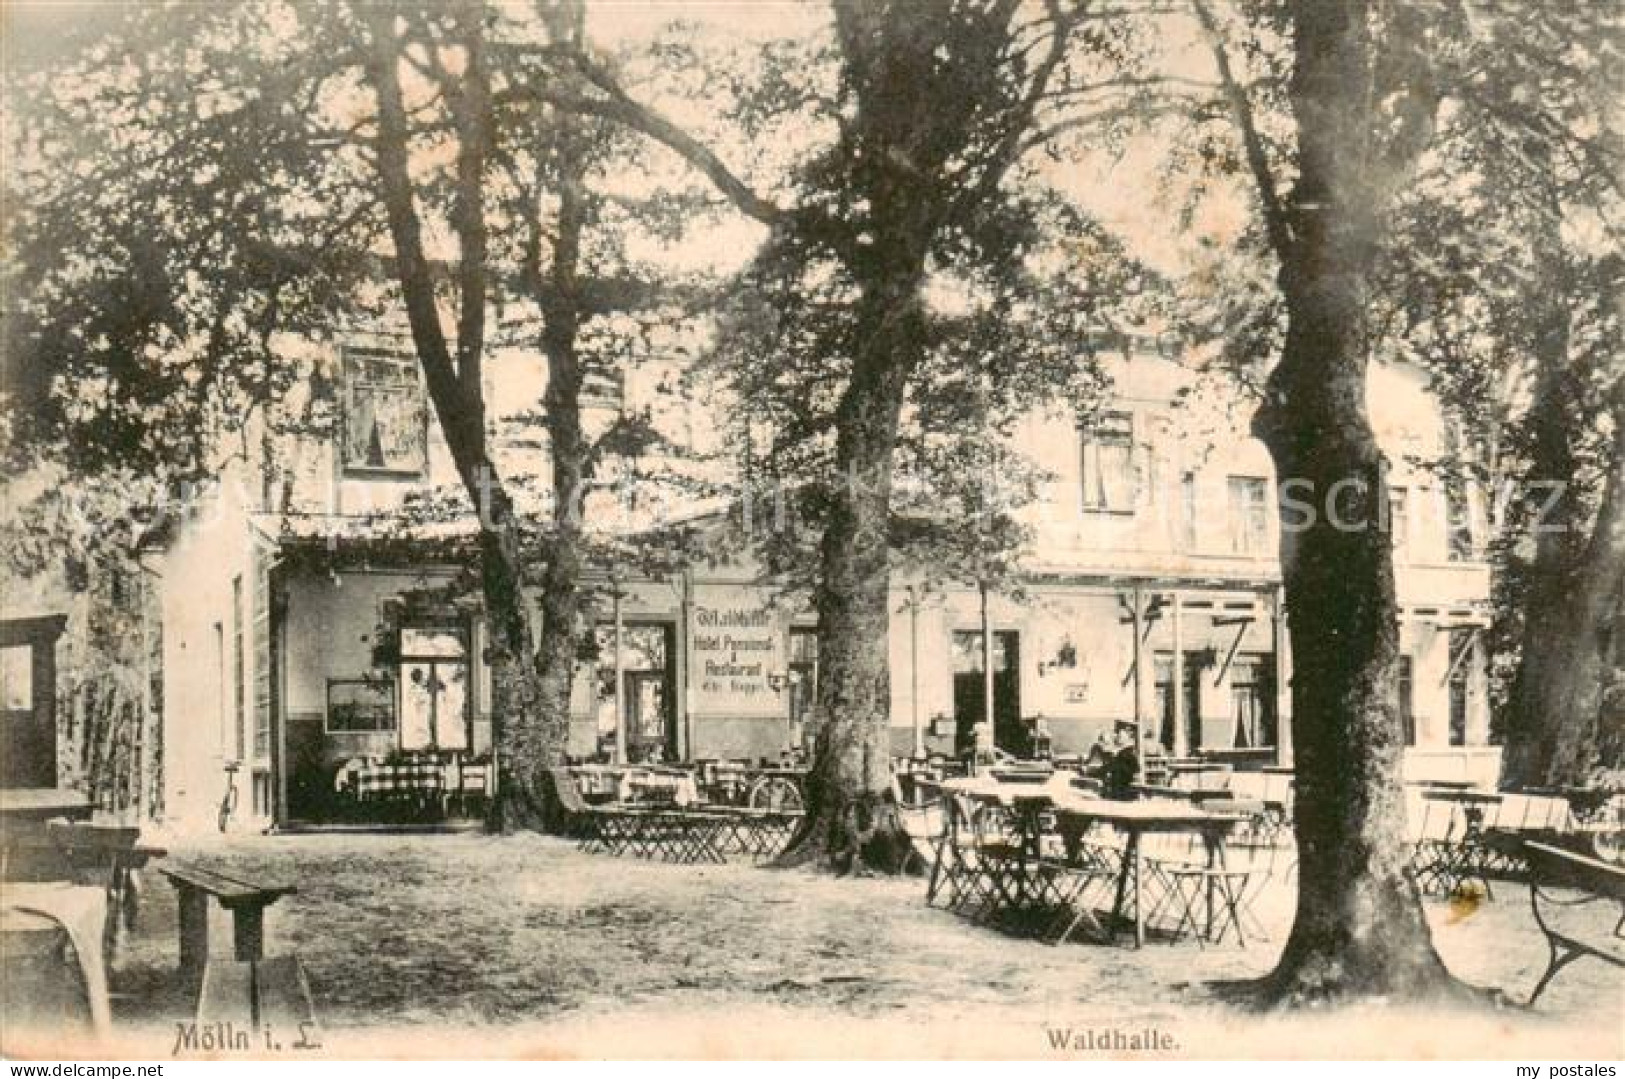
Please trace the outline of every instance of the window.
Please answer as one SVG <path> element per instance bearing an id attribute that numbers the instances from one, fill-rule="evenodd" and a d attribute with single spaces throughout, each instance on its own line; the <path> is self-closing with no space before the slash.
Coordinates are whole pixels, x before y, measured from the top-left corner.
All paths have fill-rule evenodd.
<path id="1" fill-rule="evenodd" d="M 982 646 L 982 634 L 977 631 L 954 631 L 952 646 L 953 674 L 980 673 L 984 672 Z M 1008 634 L 995 632 L 993 640 L 993 666 L 996 674 L 1008 671 L 1008 657 L 1005 645 Z"/>
<path id="2" fill-rule="evenodd" d="M 1197 547 L 1197 517 L 1198 513 L 1196 476 L 1194 472 L 1184 472 L 1181 478 L 1180 499 L 1179 544 L 1182 551 L 1194 551 Z"/>
<path id="3" fill-rule="evenodd" d="M 1465 671 L 1460 671 L 1452 676 L 1449 686 L 1449 744 L 1453 746 L 1464 746 L 1466 742 L 1466 734 L 1468 694 L 1468 683 Z"/>
<path id="4" fill-rule="evenodd" d="M 400 634 L 400 745 L 402 749 L 468 749 L 468 673 L 466 631 L 460 627 L 403 627 Z"/>
<path id="5" fill-rule="evenodd" d="M 1232 662 L 1230 673 L 1233 721 L 1233 748 L 1261 748 L 1274 746 L 1276 739 L 1274 712 L 1273 671 L 1271 658 L 1263 655 L 1239 655 Z"/>
<path id="6" fill-rule="evenodd" d="M 232 706 L 234 734 L 235 758 L 242 761 L 247 755 L 246 665 L 244 630 L 242 577 L 238 575 L 232 579 Z"/>
<path id="7" fill-rule="evenodd" d="M 1467 744 L 1467 726 L 1470 685 L 1469 678 L 1474 655 L 1476 632 L 1472 630 L 1456 630 L 1451 633 L 1451 648 L 1450 653 L 1452 665 L 1448 682 L 1449 726 L 1449 744 L 1453 746 L 1463 746 Z"/>
<path id="8" fill-rule="evenodd" d="M 1111 412 L 1083 425 L 1081 432 L 1082 505 L 1087 510 L 1128 513 L 1133 511 L 1136 492 L 1133 465 L 1133 418 L 1129 413 Z"/>
<path id="9" fill-rule="evenodd" d="M 376 678 L 372 679 L 328 679 L 326 729 L 329 733 L 368 733 L 393 731 L 397 727 L 394 703 L 394 685 L 389 679 Z"/>
<path id="10" fill-rule="evenodd" d="M 1264 478 L 1231 476 L 1228 485 L 1232 553 L 1244 555 L 1258 555 L 1266 553 L 1268 538 L 1268 483 Z"/>
<path id="11" fill-rule="evenodd" d="M 818 670 L 817 632 L 814 628 L 794 627 L 790 630 L 788 667 L 789 681 L 789 716 L 793 723 L 805 723 L 811 716 L 816 697 Z"/>
<path id="12" fill-rule="evenodd" d="M 1476 557 L 1470 504 L 1464 483 L 1457 478 L 1446 481 L 1445 489 L 1448 544 L 1448 560 L 1453 561 L 1469 561 Z"/>
<path id="13" fill-rule="evenodd" d="M 224 624 L 216 620 L 213 624 L 213 659 L 217 680 L 218 706 L 217 731 L 219 751 L 223 758 L 227 756 L 232 743 L 230 725 L 233 715 L 228 697 L 230 684 L 225 639 Z"/>
<path id="14" fill-rule="evenodd" d="M 32 684 L 32 672 L 33 650 L 30 646 L 8 646 L 0 650 L 0 710 L 7 712 L 32 712 L 34 706 Z"/>
<path id="15" fill-rule="evenodd" d="M 1164 748 L 1171 751 L 1175 744 L 1175 734 L 1173 709 L 1173 657 L 1170 653 L 1157 652 L 1154 663 L 1154 699 L 1155 714 L 1160 717 L 1159 741 Z"/>
<path id="16" fill-rule="evenodd" d="M 345 420 L 343 428 L 343 466 L 346 472 L 421 476 L 426 464 L 426 436 L 427 414 L 418 378 L 416 361 L 411 357 L 381 349 L 349 347 L 345 349 L 346 379 Z"/>
<path id="17" fill-rule="evenodd" d="M 1417 736 L 1414 705 L 1413 660 L 1411 656 L 1405 655 L 1398 658 L 1398 686 L 1399 708 L 1405 746 L 1413 746 L 1417 745 Z"/>
<path id="18" fill-rule="evenodd" d="M 1393 547 L 1396 553 L 1403 553 L 1409 545 L 1410 535 L 1410 491 L 1403 487 L 1390 487 L 1388 492 L 1389 524 Z"/>

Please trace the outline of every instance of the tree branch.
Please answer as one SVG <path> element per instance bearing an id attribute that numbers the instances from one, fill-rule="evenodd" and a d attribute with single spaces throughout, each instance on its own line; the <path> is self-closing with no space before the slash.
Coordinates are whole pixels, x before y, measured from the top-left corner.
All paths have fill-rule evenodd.
<path id="1" fill-rule="evenodd" d="M 460 247 L 458 262 L 459 307 L 457 333 L 457 375 L 463 387 L 465 403 L 477 409 L 480 429 L 484 427 L 482 372 L 486 314 L 487 230 L 484 207 L 485 172 L 492 142 L 490 90 L 484 55 L 483 4 L 462 3 L 453 14 L 464 41 L 465 57 L 462 89 L 449 97 L 459 131 L 456 191 L 452 216 Z"/>
<path id="2" fill-rule="evenodd" d="M 1245 156 L 1255 181 L 1263 211 L 1264 223 L 1272 246 L 1278 257 L 1284 257 L 1293 243 L 1291 227 L 1281 202 L 1278 185 L 1246 91 L 1234 77 L 1221 28 L 1205 0 L 1193 0 L 1195 11 L 1208 38 L 1223 90 L 1232 110 L 1243 144 Z"/>
<path id="3" fill-rule="evenodd" d="M 439 315 L 431 270 L 424 251 L 421 222 L 416 209 L 409 167 L 409 126 L 399 76 L 399 55 L 391 8 L 373 7 L 365 9 L 372 39 L 366 74 L 374 87 L 379 107 L 376 166 L 396 254 L 397 276 L 402 289 L 416 352 L 444 431 L 466 488 L 472 495 L 485 480 L 477 471 L 484 462 L 483 429 L 477 442 L 470 439 L 470 430 L 459 420 L 468 413 Z"/>

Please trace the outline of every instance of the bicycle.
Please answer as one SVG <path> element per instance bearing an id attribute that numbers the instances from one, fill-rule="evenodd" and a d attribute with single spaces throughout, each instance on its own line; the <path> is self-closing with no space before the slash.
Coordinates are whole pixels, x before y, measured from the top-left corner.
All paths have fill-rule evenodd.
<path id="1" fill-rule="evenodd" d="M 221 800 L 218 816 L 218 830 L 223 833 L 227 831 L 228 825 L 236 807 L 239 793 L 236 780 L 241 761 L 232 760 L 224 763 L 227 780 L 226 788 Z"/>
<path id="2" fill-rule="evenodd" d="M 768 774 L 757 777 L 749 787 L 746 804 L 754 809 L 771 810 L 777 812 L 804 812 L 804 801 L 800 785 L 792 778 L 781 775 Z"/>

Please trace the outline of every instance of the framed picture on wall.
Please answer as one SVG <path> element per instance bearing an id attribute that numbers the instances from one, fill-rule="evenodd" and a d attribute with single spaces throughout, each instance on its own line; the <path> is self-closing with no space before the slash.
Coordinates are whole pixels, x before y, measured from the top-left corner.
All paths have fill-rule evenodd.
<path id="1" fill-rule="evenodd" d="M 328 679 L 327 695 L 326 730 L 330 733 L 373 733 L 394 731 L 396 727 L 395 686 L 390 680 L 376 678 Z"/>

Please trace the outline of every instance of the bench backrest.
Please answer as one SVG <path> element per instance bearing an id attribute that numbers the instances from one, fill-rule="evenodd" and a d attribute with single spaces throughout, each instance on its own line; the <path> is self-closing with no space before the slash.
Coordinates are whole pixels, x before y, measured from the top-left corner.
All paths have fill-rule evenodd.
<path id="1" fill-rule="evenodd" d="M 1536 842 L 1526 842 L 1523 850 L 1531 870 L 1531 880 L 1538 884 L 1573 888 L 1616 899 L 1625 902 L 1625 868 L 1569 851 Z"/>

